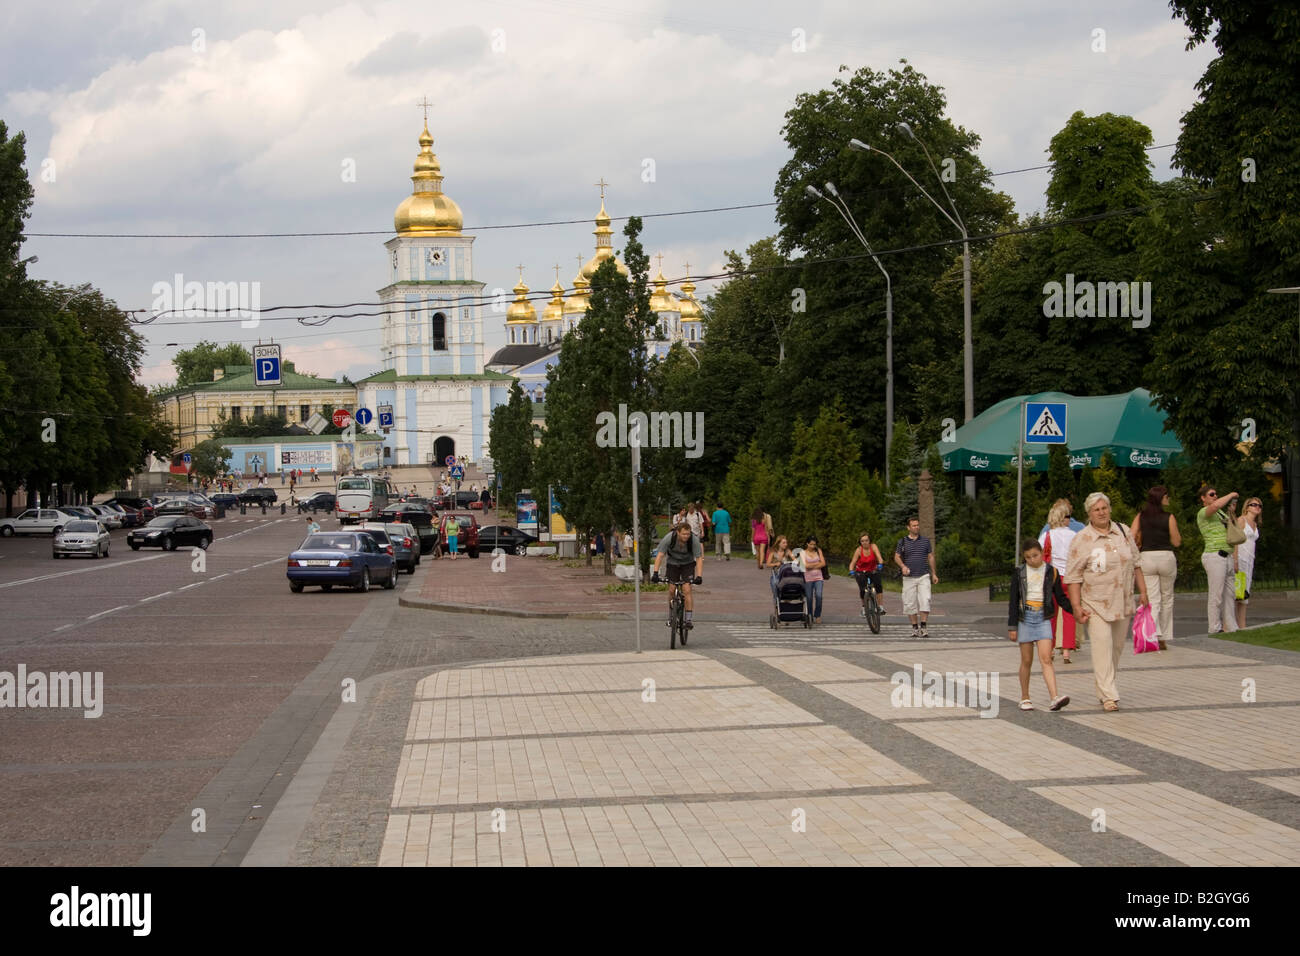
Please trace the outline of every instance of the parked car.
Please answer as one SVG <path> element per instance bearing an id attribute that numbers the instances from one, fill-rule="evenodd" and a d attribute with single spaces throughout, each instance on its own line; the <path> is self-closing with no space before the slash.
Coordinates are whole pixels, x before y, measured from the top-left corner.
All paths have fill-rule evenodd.
<path id="1" fill-rule="evenodd" d="M 432 515 L 436 509 L 434 500 L 424 496 L 412 495 L 402 496 L 399 500 L 400 503 L 417 505 L 422 508 L 428 513 Z"/>
<path id="2" fill-rule="evenodd" d="M 123 523 L 121 513 L 108 506 L 102 505 L 91 505 L 90 508 L 98 517 L 99 522 L 107 529 L 111 531 L 122 527 Z"/>
<path id="3" fill-rule="evenodd" d="M 107 500 L 106 504 L 123 506 L 132 508 L 139 512 L 141 519 L 141 523 L 145 523 L 154 517 L 154 505 L 149 499 L 140 497 L 120 496 Z"/>
<path id="4" fill-rule="evenodd" d="M 53 537 L 52 554 L 55 559 L 74 554 L 89 554 L 92 558 L 109 557 L 111 537 L 104 525 L 97 521 L 75 520 L 70 522 L 58 533 Z"/>
<path id="5" fill-rule="evenodd" d="M 57 506 L 57 510 L 74 519 L 97 520 L 99 516 L 92 509 L 87 506 L 83 506 L 65 505 L 66 506 Z"/>
<path id="6" fill-rule="evenodd" d="M 436 501 L 438 510 L 482 510 L 483 505 L 479 498 L 479 493 L 471 491 L 461 491 L 439 497 Z"/>
<path id="7" fill-rule="evenodd" d="M 166 499 L 155 507 L 155 517 L 163 517 L 181 515 L 188 515 L 195 518 L 204 519 L 212 517 L 212 512 L 206 505 L 184 498 Z"/>
<path id="8" fill-rule="evenodd" d="M 211 499 L 215 505 L 219 506 L 227 510 L 233 510 L 238 508 L 239 501 L 238 496 L 232 493 L 223 492 L 219 492 L 212 495 Z"/>
<path id="9" fill-rule="evenodd" d="M 359 527 L 364 532 L 372 535 L 378 543 L 391 547 L 395 564 L 409 575 L 413 575 L 420 558 L 419 539 L 413 527 L 408 524 L 381 522 L 362 522 Z"/>
<path id="10" fill-rule="evenodd" d="M 159 547 L 165 550 L 171 550 L 183 546 L 195 546 L 207 550 L 213 539 L 212 528 L 199 519 L 186 515 L 173 515 L 154 518 L 143 527 L 132 530 L 127 537 L 127 541 L 132 550 L 138 550 L 142 547 Z"/>
<path id="11" fill-rule="evenodd" d="M 114 510 L 119 516 L 123 528 L 129 528 L 138 526 L 144 523 L 139 510 L 123 504 L 109 503 L 101 506 Z"/>
<path id="12" fill-rule="evenodd" d="M 449 522 L 454 521 L 459 525 L 458 542 L 458 553 L 463 552 L 468 553 L 469 557 L 476 559 L 479 555 L 479 528 L 476 517 L 472 514 L 461 512 L 448 512 L 441 515 L 439 527 L 440 536 L 438 546 L 441 554 L 449 554 L 449 549 L 446 530 Z"/>
<path id="13" fill-rule="evenodd" d="M 71 521 L 80 519 L 72 517 L 57 509 L 28 509 L 14 518 L 0 519 L 0 535 L 7 537 L 17 534 L 55 534 Z"/>
<path id="14" fill-rule="evenodd" d="M 386 523 L 406 523 L 413 526 L 419 538 L 421 555 L 431 553 L 438 544 L 439 534 L 432 515 L 420 504 L 408 501 L 391 505 L 380 513 L 379 520 Z"/>
<path id="15" fill-rule="evenodd" d="M 299 548 L 291 552 L 287 560 L 286 574 L 291 592 L 300 593 L 306 585 L 318 586 L 329 592 L 335 584 L 348 585 L 363 591 L 369 591 L 372 581 L 381 581 L 387 590 L 396 587 L 397 571 L 392 555 L 381 549 L 372 536 L 363 532 L 350 531 L 320 532 L 308 535 Z"/>
<path id="16" fill-rule="evenodd" d="M 264 501 L 268 507 L 277 503 L 278 497 L 274 488 L 267 486 L 248 488 L 238 495 L 238 501 L 247 505 L 261 505 Z"/>
<path id="17" fill-rule="evenodd" d="M 507 553 L 522 556 L 525 552 L 526 547 L 537 544 L 539 539 L 516 528 L 502 525 L 496 525 L 479 528 L 478 547 L 489 554 L 499 547 Z"/>
<path id="18" fill-rule="evenodd" d="M 315 510 L 333 513 L 336 506 L 336 497 L 333 492 L 321 491 L 313 494 L 309 497 L 300 501 L 298 507 L 302 510 Z"/>

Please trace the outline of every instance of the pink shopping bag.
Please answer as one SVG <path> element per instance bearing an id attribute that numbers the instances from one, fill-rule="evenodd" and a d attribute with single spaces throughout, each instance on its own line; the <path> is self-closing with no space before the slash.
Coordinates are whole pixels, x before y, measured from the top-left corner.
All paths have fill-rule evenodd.
<path id="1" fill-rule="evenodd" d="M 1159 650 L 1158 641 L 1156 635 L 1156 627 L 1151 610 L 1149 605 L 1142 605 L 1134 614 L 1132 627 L 1133 639 L 1133 653 L 1138 654 Z"/>

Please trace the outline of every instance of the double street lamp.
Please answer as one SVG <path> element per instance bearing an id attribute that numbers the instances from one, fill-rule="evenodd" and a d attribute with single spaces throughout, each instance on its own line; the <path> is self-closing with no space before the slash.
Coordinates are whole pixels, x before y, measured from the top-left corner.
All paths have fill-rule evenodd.
<path id="1" fill-rule="evenodd" d="M 974 417 L 972 329 L 971 306 L 971 275 L 969 233 L 925 145 L 916 135 L 908 123 L 900 122 L 896 127 L 906 134 L 922 148 L 947 200 L 952 214 L 916 181 L 908 171 L 889 153 L 855 138 L 849 141 L 850 148 L 864 152 L 876 152 L 890 160 L 925 197 L 958 229 L 963 241 L 963 289 L 964 323 L 963 331 L 964 413 L 965 423 L 969 423 Z M 965 480 L 965 490 L 968 497 L 975 498 L 975 475 L 968 475 Z"/>
<path id="2" fill-rule="evenodd" d="M 810 184 L 806 188 L 806 193 L 811 197 L 827 201 L 839 212 L 853 234 L 864 247 L 886 279 L 886 413 L 885 483 L 887 488 L 891 484 L 890 461 L 894 422 L 894 390 L 892 344 L 892 280 L 858 226 L 850 210 L 833 183 L 828 181 L 825 185 L 825 193 Z"/>
<path id="3" fill-rule="evenodd" d="M 1290 457 L 1290 472 L 1288 484 L 1290 488 L 1290 522 L 1293 529 L 1300 528 L 1300 450 L 1292 447 Z M 1298 294 L 1297 301 L 1300 305 L 1300 286 L 1276 288 L 1266 290 L 1272 294 Z M 1297 411 L 1297 422 L 1300 422 L 1300 411 Z"/>

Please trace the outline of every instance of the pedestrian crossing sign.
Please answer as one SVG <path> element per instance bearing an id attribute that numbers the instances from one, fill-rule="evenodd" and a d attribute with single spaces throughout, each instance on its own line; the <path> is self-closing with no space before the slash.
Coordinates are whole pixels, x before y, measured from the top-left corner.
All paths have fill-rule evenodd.
<path id="1" fill-rule="evenodd" d="M 1066 435 L 1067 403 L 1027 402 L 1025 420 L 1026 426 L 1025 442 L 1031 444 L 1065 444 L 1067 440 Z"/>

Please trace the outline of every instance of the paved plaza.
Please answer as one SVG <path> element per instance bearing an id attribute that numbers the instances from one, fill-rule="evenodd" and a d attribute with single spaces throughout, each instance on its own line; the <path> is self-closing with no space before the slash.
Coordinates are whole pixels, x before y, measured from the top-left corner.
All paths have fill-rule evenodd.
<path id="1" fill-rule="evenodd" d="M 243 864 L 464 865 L 1041 865 L 1060 866 L 1295 865 L 1300 863 L 1300 672 L 1294 654 L 1185 634 L 1166 653 L 1124 656 L 1119 673 L 1121 711 L 1104 714 L 1095 696 L 1087 648 L 1056 673 L 1072 704 L 1052 714 L 1037 663 L 1031 684 L 1036 710 L 1020 711 L 1016 649 L 993 633 L 1001 607 L 977 596 L 938 595 L 951 609 L 932 618 L 931 638 L 917 641 L 895 616 L 876 637 L 849 613 L 856 590 L 841 577 L 832 584 L 841 601 L 820 628 L 771 630 L 751 609 L 766 580 L 753 567 L 713 577 L 730 586 L 704 607 L 741 607 L 742 588 L 752 612 L 701 617 L 687 649 L 668 650 L 658 593 L 643 610 L 643 654 L 632 651 L 633 623 L 622 618 L 592 625 L 615 650 L 567 654 L 560 645 L 538 656 L 386 670 L 361 681 L 357 705 L 341 708 L 262 829 Z M 423 594 L 402 601 L 433 630 L 504 627 L 509 618 L 416 610 L 408 605 L 480 592 L 497 576 L 480 560 L 427 576 Z M 970 691 L 928 700 L 897 687 L 895 674 L 953 676 Z M 580 622 L 541 619 L 526 625 L 535 635 L 560 635 Z"/>

